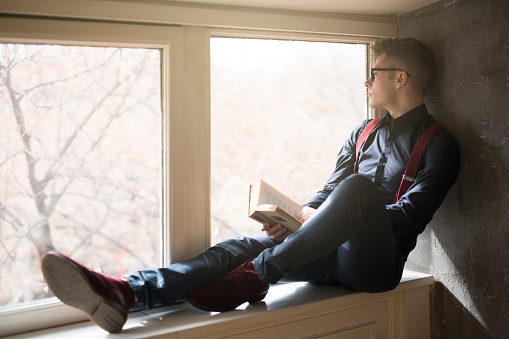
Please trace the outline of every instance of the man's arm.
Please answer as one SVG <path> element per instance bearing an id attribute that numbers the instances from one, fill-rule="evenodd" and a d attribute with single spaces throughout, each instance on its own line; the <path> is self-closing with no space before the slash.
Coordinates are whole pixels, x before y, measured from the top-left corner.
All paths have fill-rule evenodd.
<path id="1" fill-rule="evenodd" d="M 386 206 L 392 225 L 394 233 L 410 233 L 422 230 L 430 220 L 445 198 L 449 190 L 454 183 L 458 174 L 460 166 L 460 151 L 459 146 L 454 138 L 444 130 L 430 140 L 421 160 L 422 168 L 418 173 L 414 182 L 407 192 L 395 203 Z"/>

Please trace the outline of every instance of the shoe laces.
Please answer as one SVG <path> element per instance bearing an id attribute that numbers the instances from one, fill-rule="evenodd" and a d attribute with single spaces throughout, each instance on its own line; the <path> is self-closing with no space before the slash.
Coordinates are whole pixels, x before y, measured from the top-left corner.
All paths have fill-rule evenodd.
<path id="1" fill-rule="evenodd" d="M 257 272 L 253 269 L 249 269 L 245 268 L 250 264 L 248 263 L 252 263 L 252 261 L 247 261 L 249 262 L 246 262 L 239 267 L 239 270 L 241 270 L 245 272 L 251 273 L 259 276 L 263 276 L 266 274 Z M 255 265 L 253 264 L 252 264 L 253 266 Z"/>

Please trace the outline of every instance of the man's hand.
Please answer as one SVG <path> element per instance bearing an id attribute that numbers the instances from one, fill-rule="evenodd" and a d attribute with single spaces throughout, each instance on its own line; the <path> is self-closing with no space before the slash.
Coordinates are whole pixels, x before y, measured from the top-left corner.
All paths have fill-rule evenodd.
<path id="1" fill-rule="evenodd" d="M 301 212 L 300 217 L 299 215 L 299 220 L 303 223 L 316 212 L 316 209 L 309 207 L 304 207 Z"/>
<path id="2" fill-rule="evenodd" d="M 285 240 L 291 233 L 287 228 L 279 224 L 277 224 L 272 226 L 268 223 L 264 223 L 262 226 L 261 231 L 264 231 L 269 238 L 273 240 L 281 242 Z"/>
<path id="3" fill-rule="evenodd" d="M 262 226 L 261 231 L 264 231 L 269 238 L 273 240 L 281 242 L 285 240 L 292 232 L 282 225 L 278 224 L 272 226 L 268 223 L 264 223 Z M 298 219 L 303 223 L 317 211 L 310 207 L 304 207 Z"/>

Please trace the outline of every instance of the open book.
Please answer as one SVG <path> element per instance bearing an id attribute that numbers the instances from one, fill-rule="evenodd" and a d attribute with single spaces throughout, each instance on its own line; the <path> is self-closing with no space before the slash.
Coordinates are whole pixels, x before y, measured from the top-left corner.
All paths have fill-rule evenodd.
<path id="1" fill-rule="evenodd" d="M 249 200 L 249 207 L 248 216 L 261 223 L 267 222 L 272 225 L 279 224 L 288 228 L 291 232 L 295 232 L 302 224 L 299 219 L 299 217 L 303 207 L 289 198 L 279 191 L 261 179 L 256 185 L 250 185 Z"/>

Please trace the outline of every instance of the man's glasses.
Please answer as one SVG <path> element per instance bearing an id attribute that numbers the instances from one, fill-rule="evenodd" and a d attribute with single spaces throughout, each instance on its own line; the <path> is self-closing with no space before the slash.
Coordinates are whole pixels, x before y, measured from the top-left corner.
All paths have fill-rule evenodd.
<path id="1" fill-rule="evenodd" d="M 375 80 L 375 76 L 374 72 L 381 71 L 400 71 L 404 72 L 409 76 L 411 76 L 412 75 L 404 70 L 397 68 L 371 68 L 371 81 L 373 81 Z"/>

